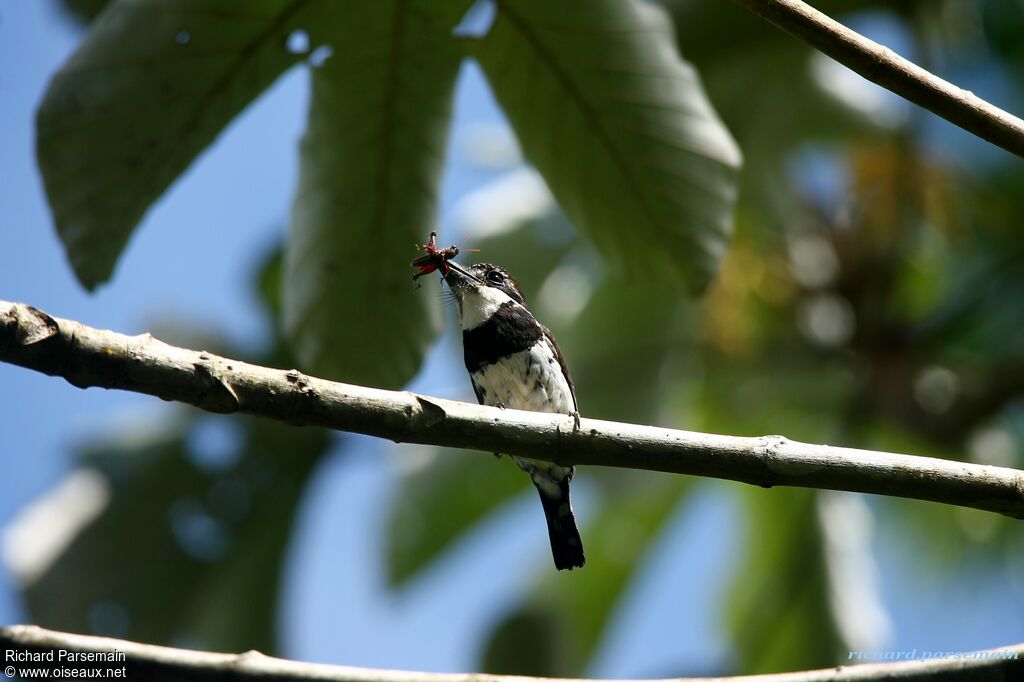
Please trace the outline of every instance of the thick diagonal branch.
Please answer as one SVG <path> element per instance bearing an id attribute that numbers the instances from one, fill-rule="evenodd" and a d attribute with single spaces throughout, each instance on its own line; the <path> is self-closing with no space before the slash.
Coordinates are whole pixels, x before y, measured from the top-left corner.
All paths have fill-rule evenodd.
<path id="1" fill-rule="evenodd" d="M 318 426 L 376 436 L 400 442 L 440 445 L 527 456 L 564 464 L 583 464 L 654 470 L 727 479 L 767 487 L 784 485 L 871 493 L 933 501 L 995 512 L 1024 519 L 1024 473 L 1013 469 L 916 456 L 798 443 L 779 436 L 733 437 L 582 418 L 577 430 L 570 416 L 506 410 L 402 392 L 380 390 L 317 379 L 293 370 L 272 369 L 166 344 L 147 334 L 132 337 L 52 317 L 30 306 L 0 301 L 0 360 L 64 378 L 75 386 L 123 389 L 190 404 L 218 413 L 242 412 L 294 424 Z"/>
<path id="2" fill-rule="evenodd" d="M 434 673 L 360 668 L 306 663 L 269 657 L 253 651 L 242 654 L 220 654 L 156 646 L 121 640 L 55 632 L 32 626 L 11 626 L 0 629 L 0 648 L 8 652 L 5 664 L 16 669 L 58 667 L 67 670 L 124 669 L 122 677 L 131 680 L 200 682 L 206 680 L 254 680 L 278 682 L 316 680 L 336 682 L 561 682 L 553 679 L 458 673 Z M 1024 676 L 1024 643 L 1012 646 L 946 657 L 852 666 L 772 675 L 713 678 L 675 678 L 670 682 L 866 682 L 873 680 L 913 682 L 969 680 L 973 682 L 1002 682 Z M 66 662 L 70 654 L 99 654 L 89 662 Z M 45 665 L 32 662 L 49 653 L 54 661 Z"/>
<path id="3" fill-rule="evenodd" d="M 898 55 L 891 50 L 855 32 L 800 0 L 735 0 L 750 10 L 873 82 L 942 117 L 956 125 L 1016 155 L 1024 157 L 1024 121 L 976 96 L 971 92 L 957 87 Z"/>

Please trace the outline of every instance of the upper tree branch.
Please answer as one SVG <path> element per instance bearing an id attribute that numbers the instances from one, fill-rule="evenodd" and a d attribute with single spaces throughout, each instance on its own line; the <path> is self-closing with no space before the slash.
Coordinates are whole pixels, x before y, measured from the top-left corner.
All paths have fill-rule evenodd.
<path id="1" fill-rule="evenodd" d="M 575 431 L 571 416 L 499 409 L 414 394 L 373 389 L 307 377 L 301 373 L 267 368 L 165 344 L 148 334 L 131 337 L 56 318 L 26 305 L 0 301 L 0 360 L 64 378 L 76 386 L 124 389 L 191 404 L 216 413 L 244 412 L 294 424 L 312 425 L 388 438 L 395 441 L 459 447 L 533 457 L 565 465 L 584 464 L 646 469 L 728 479 L 767 487 L 781 485 L 864 492 L 933 501 L 996 512 L 1024 519 L 1024 473 L 1013 469 L 907 455 L 798 443 L 779 436 L 733 437 L 587 419 Z"/>
<path id="2" fill-rule="evenodd" d="M 536 678 L 456 673 L 452 674 L 372 669 L 306 663 L 269 657 L 254 651 L 238 655 L 211 653 L 141 644 L 122 640 L 62 633 L 31 626 L 0 627 L 0 649 L 16 652 L 53 653 L 55 664 L 60 652 L 120 652 L 124 654 L 124 662 L 65 663 L 61 668 L 126 668 L 125 678 L 131 680 L 201 682 L 205 680 L 257 680 L 268 682 L 319 680 L 327 682 L 532 682 L 556 682 L 550 678 Z M 871 680 L 892 680 L 902 682 L 926 682 L 940 679 L 944 681 L 999 682 L 1020 678 L 1024 672 L 1024 643 L 1013 646 L 945 658 L 881 663 L 772 675 L 717 678 L 675 678 L 672 682 L 864 682 Z M 13 663 L 15 668 L 31 668 L 39 665 L 27 661 Z M 13 665 L 8 658 L 4 665 Z"/>
<path id="3" fill-rule="evenodd" d="M 978 97 L 940 78 L 898 55 L 891 50 L 868 39 L 799 0 L 735 0 L 792 35 L 801 39 L 864 77 L 978 136 L 1019 156 L 1024 157 L 1024 121 Z"/>

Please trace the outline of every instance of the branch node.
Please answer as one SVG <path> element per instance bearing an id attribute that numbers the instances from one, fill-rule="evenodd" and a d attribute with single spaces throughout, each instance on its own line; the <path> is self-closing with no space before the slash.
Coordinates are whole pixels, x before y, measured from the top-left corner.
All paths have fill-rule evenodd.
<path id="1" fill-rule="evenodd" d="M 414 394 L 418 408 L 411 411 L 410 427 L 413 429 L 429 429 L 445 421 L 447 417 L 447 413 L 444 408 L 437 404 L 418 394 Z"/>
<path id="2" fill-rule="evenodd" d="M 22 346 L 29 346 L 53 337 L 59 333 L 59 325 L 54 319 L 44 312 L 34 307 L 27 305 L 15 305 L 13 309 L 13 319 L 15 326 L 15 342 Z"/>
<path id="3" fill-rule="evenodd" d="M 212 365 L 207 354 L 204 360 L 204 354 L 200 354 L 201 360 L 192 364 L 198 375 L 204 378 L 207 388 L 202 397 L 203 406 L 211 411 L 219 413 L 232 413 L 240 410 L 240 400 L 234 389 Z"/>
<path id="4" fill-rule="evenodd" d="M 290 370 L 285 373 L 285 379 L 291 384 L 295 384 L 295 387 L 299 389 L 299 394 L 304 398 L 318 399 L 319 394 L 310 382 L 308 377 L 297 370 Z M 228 365 L 226 369 L 230 370 L 232 366 Z"/>
<path id="5" fill-rule="evenodd" d="M 764 480 L 758 484 L 762 487 L 767 488 L 773 487 L 775 478 L 772 474 L 774 466 L 773 458 L 777 455 L 777 450 L 788 442 L 788 439 L 780 435 L 768 435 L 763 437 L 762 452 L 764 460 Z"/>

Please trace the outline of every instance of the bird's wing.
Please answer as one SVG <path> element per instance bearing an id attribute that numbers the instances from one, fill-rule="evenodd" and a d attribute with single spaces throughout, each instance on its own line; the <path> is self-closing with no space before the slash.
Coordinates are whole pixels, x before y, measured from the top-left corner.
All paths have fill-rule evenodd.
<path id="1" fill-rule="evenodd" d="M 473 389 L 479 404 L 485 404 L 486 391 L 478 384 L 471 374 L 470 376 Z"/>
<path id="2" fill-rule="evenodd" d="M 574 384 L 563 355 L 559 347 L 550 331 L 547 327 L 542 326 L 543 334 L 553 349 L 563 375 L 569 387 L 572 399 L 573 408 L 574 414 L 578 415 L 579 413 Z"/>

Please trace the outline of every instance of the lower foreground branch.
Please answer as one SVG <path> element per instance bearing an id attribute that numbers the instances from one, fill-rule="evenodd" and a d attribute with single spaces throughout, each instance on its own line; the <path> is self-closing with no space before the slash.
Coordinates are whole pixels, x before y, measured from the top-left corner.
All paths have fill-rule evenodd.
<path id="1" fill-rule="evenodd" d="M 387 438 L 395 441 L 439 445 L 527 456 L 564 465 L 579 464 L 654 470 L 726 479 L 767 487 L 780 485 L 862 492 L 933 501 L 995 512 L 1024 519 L 1024 473 L 1013 469 L 916 456 L 798 443 L 779 436 L 733 437 L 582 418 L 577 430 L 570 416 L 500 409 L 402 392 L 387 391 L 314 379 L 294 370 L 272 369 L 165 344 L 148 334 L 131 337 L 56 318 L 30 306 L 0 301 L 0 360 L 63 378 L 75 386 L 123 389 L 190 404 L 217 413 L 243 412 L 293 424 L 318 426 Z"/>
<path id="2" fill-rule="evenodd" d="M 0 649 L 6 650 L 5 666 L 26 669 L 40 666 L 38 654 L 53 653 L 51 667 L 81 670 L 87 668 L 125 668 L 121 677 L 131 680 L 201 682 L 207 680 L 259 680 L 264 682 L 317 680 L 343 682 L 526 682 L 543 679 L 479 674 L 452 674 L 372 669 L 304 663 L 265 656 L 255 651 L 239 654 L 219 654 L 141 644 L 123 640 L 61 633 L 32 626 L 21 625 L 0 628 Z M 715 678 L 675 678 L 673 682 L 864 682 L 871 680 L 896 680 L 903 682 L 944 681 L 999 682 L 1024 679 L 1024 643 L 1013 646 L 934 659 L 870 664 L 774 675 Z M 89 663 L 67 662 L 69 654 L 102 654 Z"/>

